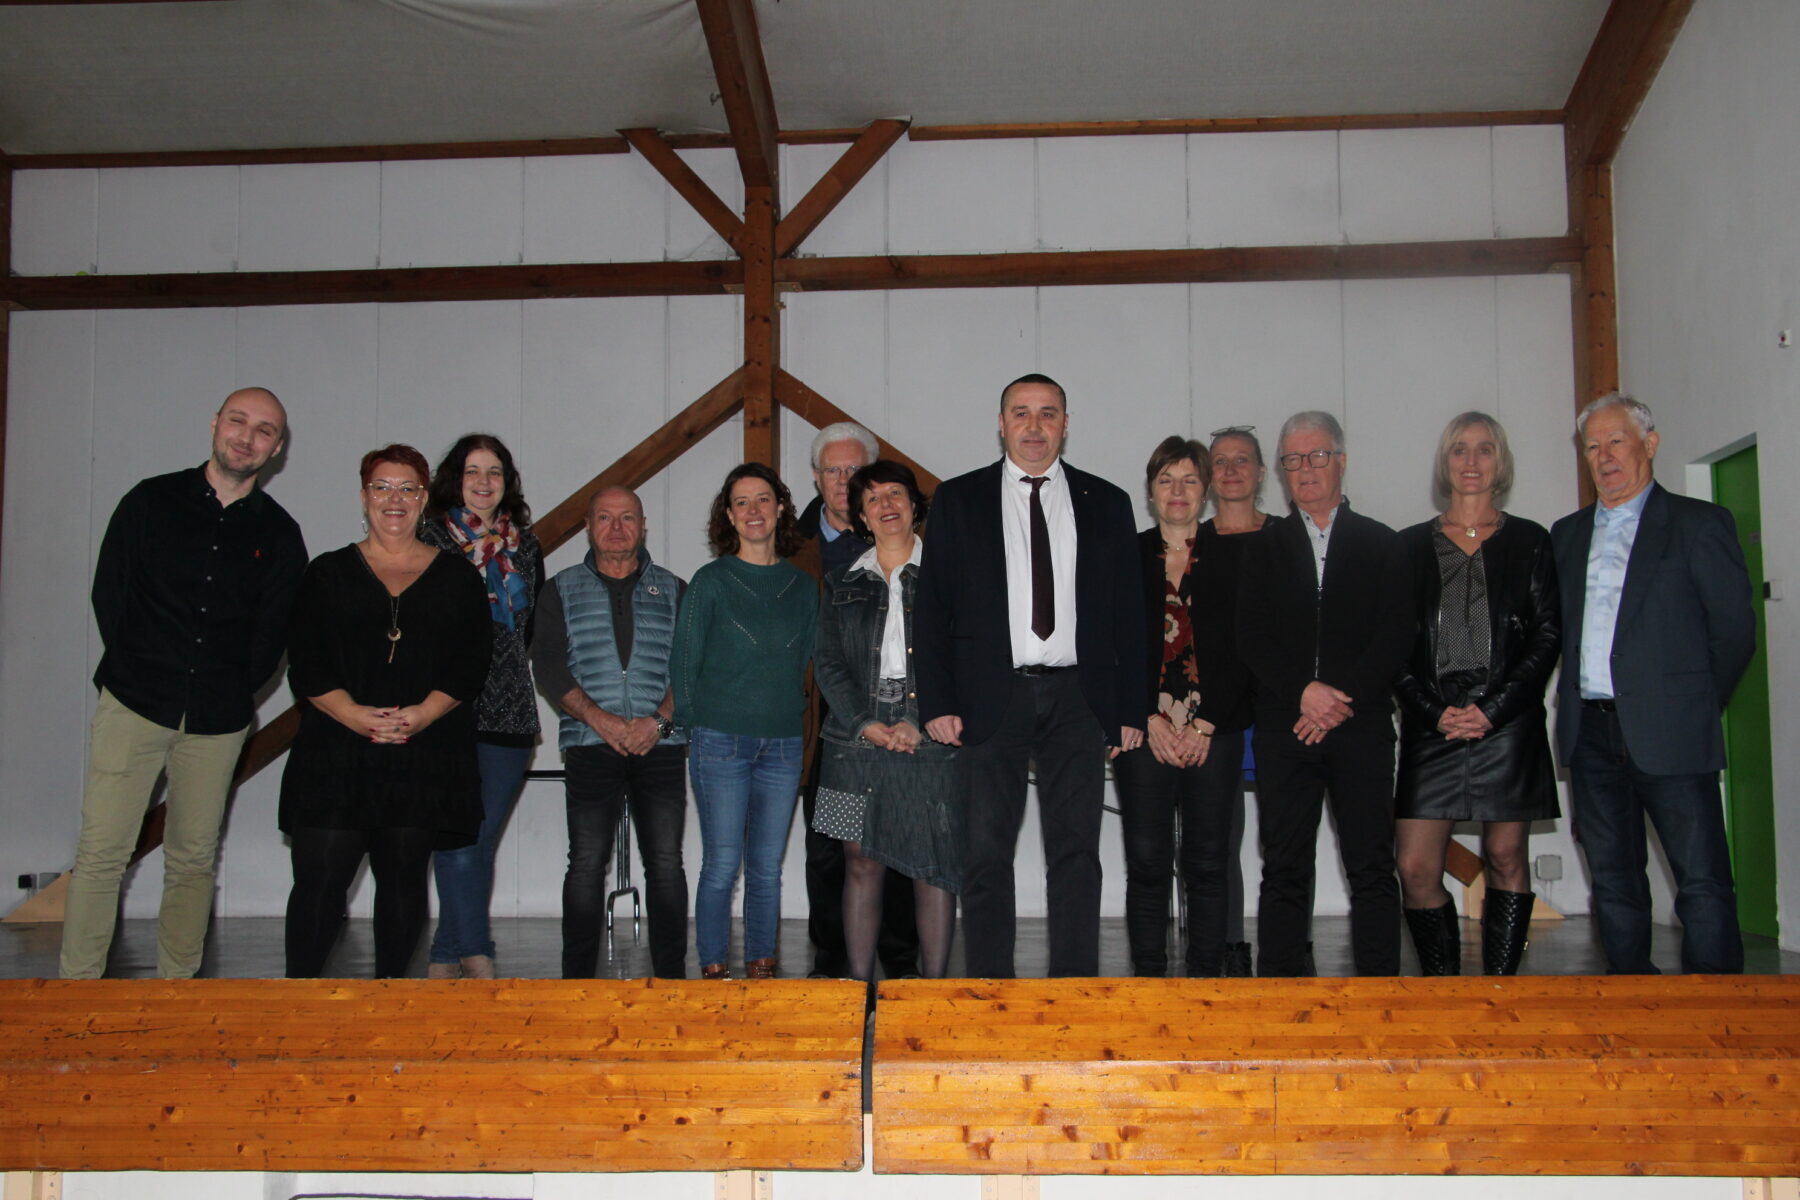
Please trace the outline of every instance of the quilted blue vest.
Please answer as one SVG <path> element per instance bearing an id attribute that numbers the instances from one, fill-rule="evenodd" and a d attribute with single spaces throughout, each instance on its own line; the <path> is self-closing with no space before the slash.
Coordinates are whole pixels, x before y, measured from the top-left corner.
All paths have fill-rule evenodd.
<path id="1" fill-rule="evenodd" d="M 562 602 L 568 637 L 570 670 L 578 686 L 601 708 L 627 719 L 654 714 L 670 685 L 670 664 L 680 582 L 675 575 L 644 558 L 644 567 L 635 586 L 632 601 L 633 641 L 630 662 L 620 664 L 614 635 L 609 589 L 593 566 L 591 553 L 587 561 L 559 572 L 554 579 Z M 560 749 L 605 744 L 586 723 L 564 714 L 559 722 Z M 658 744 L 686 744 L 686 731 L 678 728 Z"/>

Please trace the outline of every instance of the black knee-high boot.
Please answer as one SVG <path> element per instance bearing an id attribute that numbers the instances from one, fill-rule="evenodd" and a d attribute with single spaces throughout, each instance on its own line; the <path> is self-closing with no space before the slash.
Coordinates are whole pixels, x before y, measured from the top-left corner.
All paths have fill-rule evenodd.
<path id="1" fill-rule="evenodd" d="M 1419 958 L 1422 974 L 1426 976 L 1461 975 L 1461 946 L 1459 921 L 1454 902 L 1447 902 L 1439 907 L 1428 909 L 1405 908 L 1403 912 Z"/>
<path id="2" fill-rule="evenodd" d="M 1517 975 L 1523 954 L 1528 945 L 1529 921 L 1535 902 L 1534 893 L 1490 889 L 1486 893 L 1483 909 L 1483 956 L 1485 973 L 1492 975 Z"/>

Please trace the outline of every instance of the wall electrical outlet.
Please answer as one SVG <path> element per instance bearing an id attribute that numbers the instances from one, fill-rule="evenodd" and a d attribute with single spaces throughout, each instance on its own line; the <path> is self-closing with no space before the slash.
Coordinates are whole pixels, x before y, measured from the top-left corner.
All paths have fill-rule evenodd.
<path id="1" fill-rule="evenodd" d="M 1534 873 L 1538 879 L 1545 881 L 1554 881 L 1563 878 L 1563 865 L 1561 856 L 1554 854 L 1541 854 L 1534 860 Z"/>
<path id="2" fill-rule="evenodd" d="M 37 872 L 20 874 L 17 878 L 17 885 L 20 889 L 29 891 L 34 893 L 46 887 L 59 876 L 61 872 Z"/>
<path id="3" fill-rule="evenodd" d="M 1783 329 L 1778 332 L 1777 344 L 1779 348 L 1792 348 L 1794 344 L 1793 331 L 1789 329 Z"/>

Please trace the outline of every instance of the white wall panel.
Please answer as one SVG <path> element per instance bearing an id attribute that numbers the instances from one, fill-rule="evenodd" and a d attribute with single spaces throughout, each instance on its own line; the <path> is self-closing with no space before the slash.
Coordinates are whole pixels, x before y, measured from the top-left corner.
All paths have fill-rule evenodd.
<path id="1" fill-rule="evenodd" d="M 1027 139 L 917 143 L 903 138 L 888 154 L 889 249 L 893 254 L 1026 251 L 1037 246 L 1035 142 Z"/>
<path id="2" fill-rule="evenodd" d="M 100 172 L 96 264 L 102 273 L 221 272 L 235 269 L 238 240 L 238 167 L 210 167 L 106 169 Z"/>
<path id="3" fill-rule="evenodd" d="M 788 371 L 843 410 L 848 416 L 884 438 L 890 435 L 886 342 L 888 292 L 846 292 L 833 295 L 798 293 L 788 297 L 784 330 L 785 359 Z M 810 475 L 810 445 L 819 428 L 784 409 L 782 436 L 782 471 L 802 509 L 817 493 Z M 926 467 L 915 447 L 929 435 L 913 428 L 890 440 Z"/>
<path id="4" fill-rule="evenodd" d="M 890 434 L 911 443 L 910 430 L 928 431 L 930 440 L 909 452 L 945 479 L 993 462 L 999 457 L 997 434 L 1000 391 L 1010 380 L 1039 368 L 1036 296 L 1031 289 L 988 290 L 922 290 L 891 293 L 889 307 Z"/>
<path id="5" fill-rule="evenodd" d="M 1331 244 L 1340 239 L 1337 133 L 1329 132 L 1290 132 L 1189 135 L 1186 139 L 1189 178 L 1190 244 L 1204 247 L 1282 244 Z"/>
<path id="6" fill-rule="evenodd" d="M 97 254 L 98 172 L 91 170 L 34 170 L 13 172 L 12 244 L 12 269 L 19 275 L 56 275 L 95 271 Z"/>
<path id="7" fill-rule="evenodd" d="M 20 312 L 11 316 L 3 544 L 8 567 L 0 578 L 0 779 L 0 880 L 25 872 L 64 870 L 71 864 L 83 790 L 91 663 L 99 657 L 97 643 L 90 648 L 89 590 L 92 529 L 88 462 L 92 440 L 94 315 L 80 312 Z"/>
<path id="8" fill-rule="evenodd" d="M 240 167 L 241 208 L 238 267 L 248 271 L 347 269 L 373 268 L 378 265 L 382 210 L 381 163 L 347 163 L 256 165 Z"/>
<path id="9" fill-rule="evenodd" d="M 1273 458 L 1278 427 L 1290 413 L 1304 409 L 1322 409 L 1341 414 L 1343 393 L 1343 316 L 1341 287 L 1336 281 L 1193 285 L 1192 289 L 1192 386 L 1195 433 L 1204 439 L 1213 429 L 1229 425 L 1256 425 L 1271 471 L 1265 486 L 1265 506 L 1278 509 L 1283 502 Z"/>
<path id="10" fill-rule="evenodd" d="M 1467 409 L 1491 410 L 1496 398 L 1496 316 L 1492 278 L 1406 281 L 1356 281 L 1345 284 L 1345 425 L 1349 448 L 1345 490 L 1362 511 L 1399 528 L 1423 520 L 1432 513 L 1430 486 L 1432 456 L 1445 421 Z"/>
<path id="11" fill-rule="evenodd" d="M 801 245 L 797 253 L 804 256 L 881 254 L 886 251 L 888 212 L 887 161 L 885 156 L 841 201 Z M 791 212 L 818 178 L 844 153 L 848 144 L 785 146 L 782 151 L 783 213 Z"/>
<path id="12" fill-rule="evenodd" d="M 1183 246 L 1188 240 L 1188 215 L 1186 139 L 1178 137 L 1113 136 L 1088 138 L 1046 138 L 1038 141 L 1039 243 L 1047 248 L 1071 250 L 1169 248 Z"/>
<path id="13" fill-rule="evenodd" d="M 493 432 L 512 446 L 520 440 L 522 302 L 498 301 L 477 303 L 381 305 L 379 312 L 378 440 L 412 443 L 434 464 L 456 438 L 471 431 Z"/>
<path id="14" fill-rule="evenodd" d="M 381 164 L 380 266 L 388 268 L 518 263 L 521 258 L 521 232 L 523 224 L 523 163 L 519 158 L 389 162 Z"/>
<path id="15" fill-rule="evenodd" d="M 1399 242 L 1493 237 L 1490 140 L 1488 128 L 1345 131 L 1340 134 L 1343 227 L 1346 240 L 1353 242 Z"/>
<path id="16" fill-rule="evenodd" d="M 668 239 L 665 257 L 677 261 L 732 257 L 725 242 L 673 188 L 662 183 L 667 214 Z M 742 178 L 734 151 L 726 149 L 702 149 L 677 152 L 731 211 L 741 215 L 744 209 Z M 644 171 L 655 171 L 639 158 L 636 165 Z"/>
<path id="17" fill-rule="evenodd" d="M 1569 216 L 1566 195 L 1563 128 L 1559 125 L 1501 126 L 1492 128 L 1494 236 L 1509 238 L 1559 236 L 1568 231 Z"/>
<path id="18" fill-rule="evenodd" d="M 1069 396 L 1070 430 L 1067 453 L 1072 463 L 1125 489 L 1141 527 L 1148 522 L 1142 503 L 1142 471 L 1153 447 L 1171 433 L 1189 434 L 1192 422 L 1187 338 L 1189 289 L 1183 285 L 1151 285 L 1130 287 L 1043 289 L 1039 304 L 1040 338 L 1043 348 L 1039 369 L 1061 382 Z"/>
<path id="19" fill-rule="evenodd" d="M 1573 370 L 1573 345 L 1570 333 L 1570 281 L 1564 274 L 1502 278 L 1497 280 L 1498 385 L 1494 413 L 1505 425 L 1517 459 L 1513 493 L 1507 509 L 1546 525 L 1577 507 L 1577 460 L 1573 440 L 1573 394 L 1569 385 Z"/>
<path id="20" fill-rule="evenodd" d="M 524 204 L 523 261 L 534 263 L 650 261 L 662 258 L 667 231 L 667 183 L 635 153 L 585 156 L 532 157 L 524 160 L 523 200 Z"/>

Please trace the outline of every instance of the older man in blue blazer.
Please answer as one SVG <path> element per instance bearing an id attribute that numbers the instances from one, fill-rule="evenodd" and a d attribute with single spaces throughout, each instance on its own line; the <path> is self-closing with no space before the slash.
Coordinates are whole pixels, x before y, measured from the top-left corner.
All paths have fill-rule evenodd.
<path id="1" fill-rule="evenodd" d="M 1145 659 L 1140 577 L 1131 502 L 1121 489 L 1062 461 L 1068 418 L 1064 389 L 1047 376 L 1031 373 L 1002 389 L 999 428 L 1004 455 L 999 462 L 941 484 L 934 498 L 918 582 L 914 633 L 920 712 L 931 738 L 962 747 L 967 843 L 963 907 L 966 965 L 971 977 L 1011 977 L 1014 973 L 1015 900 L 1013 858 L 1026 800 L 1028 766 L 1035 764 L 1046 864 L 1051 976 L 1097 975 L 1101 870 L 1099 848 L 1106 750 L 1134 749 L 1144 738 Z"/>
<path id="2" fill-rule="evenodd" d="M 1562 596 L 1564 643 L 1557 724 L 1560 757 L 1571 773 L 1576 834 L 1587 858 L 1599 931 L 1610 974 L 1654 974 L 1644 818 L 1654 823 L 1677 882 L 1676 912 L 1682 923 L 1682 967 L 1686 972 L 1737 973 L 1743 970 L 1743 950 L 1718 783 L 1725 756 L 1720 716 L 1755 650 L 1755 624 L 1748 574 L 1730 513 L 1717 505 L 1670 493 L 1655 483 L 1652 468 L 1659 441 L 1650 409 L 1632 398 L 1613 393 L 1588 404 L 1577 420 L 1578 440 L 1595 484 L 1597 503 L 1559 520 L 1551 530 Z"/>

